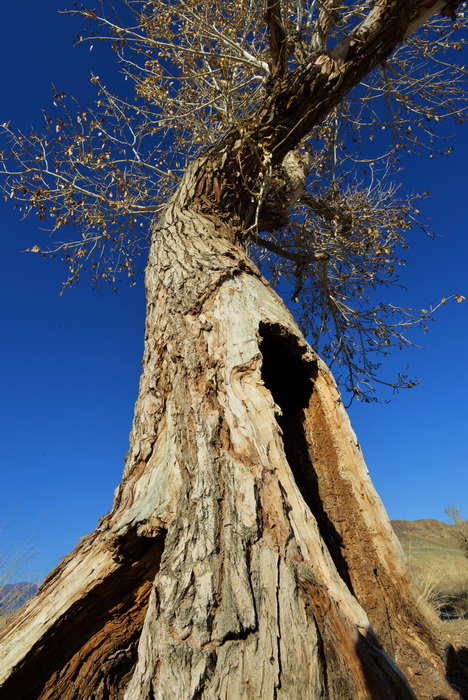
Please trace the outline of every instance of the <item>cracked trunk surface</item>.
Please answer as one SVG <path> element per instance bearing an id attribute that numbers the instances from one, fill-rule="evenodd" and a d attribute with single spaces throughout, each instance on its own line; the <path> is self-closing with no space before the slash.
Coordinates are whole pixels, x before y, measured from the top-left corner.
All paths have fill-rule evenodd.
<path id="1" fill-rule="evenodd" d="M 153 241 L 147 271 L 147 323 L 143 371 L 123 481 L 116 493 L 113 509 L 44 582 L 37 596 L 3 632 L 0 698 L 109 698 L 174 700 L 362 698 L 385 699 L 456 697 L 444 682 L 442 656 L 429 625 L 413 598 L 396 539 L 372 484 L 330 372 L 303 339 L 289 312 L 240 248 L 226 225 L 178 206 L 177 197 L 168 207 Z"/>

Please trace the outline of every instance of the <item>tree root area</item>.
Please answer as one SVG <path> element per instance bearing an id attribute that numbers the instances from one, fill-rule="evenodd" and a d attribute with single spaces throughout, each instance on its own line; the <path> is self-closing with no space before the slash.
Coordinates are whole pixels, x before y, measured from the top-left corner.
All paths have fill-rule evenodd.
<path id="1" fill-rule="evenodd" d="M 64 616 L 51 628 L 50 633 L 32 648 L 19 667 L 3 685 L 0 691 L 0 700 L 34 700 L 38 698 L 42 700 L 83 700 L 82 691 L 86 688 L 87 697 L 112 698 L 121 697 L 128 683 L 137 659 L 137 647 L 146 613 L 152 584 L 158 570 L 164 546 L 164 535 L 154 538 L 138 537 L 132 533 L 132 542 L 125 542 L 125 556 L 121 565 L 102 581 L 95 585 L 90 592 L 69 608 Z"/>

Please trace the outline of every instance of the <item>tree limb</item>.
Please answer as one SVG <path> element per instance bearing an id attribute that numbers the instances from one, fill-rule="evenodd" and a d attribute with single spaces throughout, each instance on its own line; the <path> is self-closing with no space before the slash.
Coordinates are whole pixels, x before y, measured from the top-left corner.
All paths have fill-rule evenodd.
<path id="1" fill-rule="evenodd" d="M 282 22 L 280 0 L 267 0 L 266 15 L 266 22 L 270 31 L 269 41 L 272 64 L 271 71 L 271 77 L 282 79 L 286 73 L 287 67 L 287 35 Z"/>
<path id="2" fill-rule="evenodd" d="M 315 262 L 321 260 L 327 260 L 330 256 L 326 253 L 318 252 L 305 255 L 302 253 L 296 253 L 287 250 L 273 242 L 252 233 L 251 237 L 255 244 L 261 246 L 279 256 L 297 263 L 298 264 L 305 264 Z"/>

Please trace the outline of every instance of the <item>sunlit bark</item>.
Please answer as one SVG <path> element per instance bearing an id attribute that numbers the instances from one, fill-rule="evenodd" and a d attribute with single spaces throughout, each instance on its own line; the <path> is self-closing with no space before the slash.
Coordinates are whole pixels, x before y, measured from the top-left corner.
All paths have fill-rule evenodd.
<path id="1" fill-rule="evenodd" d="M 11 624 L 3 640 L 1 698 L 227 698 L 337 698 L 408 698 L 417 697 L 452 696 L 444 681 L 441 650 L 411 593 L 399 547 L 371 482 L 331 374 L 304 341 L 287 309 L 234 241 L 230 228 L 180 207 L 177 197 L 167 210 L 154 237 L 147 270 L 148 308 L 144 365 L 124 478 L 117 492 L 113 509 L 44 582 L 38 595 Z"/>

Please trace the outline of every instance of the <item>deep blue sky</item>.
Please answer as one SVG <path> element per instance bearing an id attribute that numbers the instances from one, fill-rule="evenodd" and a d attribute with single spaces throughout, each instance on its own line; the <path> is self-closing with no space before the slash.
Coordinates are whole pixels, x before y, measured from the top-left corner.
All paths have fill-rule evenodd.
<path id="1" fill-rule="evenodd" d="M 59 561 L 111 506 L 113 492 L 121 477 L 137 391 L 144 330 L 143 287 L 121 288 L 117 294 L 93 292 L 85 280 L 79 287 L 59 297 L 60 283 L 68 274 L 61 262 L 19 252 L 45 239 L 35 218 L 20 223 L 17 212 L 7 205 L 0 205 L 1 246 L 1 322 L 0 403 L 2 434 L 0 442 L 1 498 L 0 522 L 7 523 L 0 533 L 0 553 L 9 543 L 15 549 L 26 539 L 38 554 L 18 571 L 19 578 L 40 579 Z M 422 380 L 418 387 L 394 396 L 390 404 L 353 405 L 350 414 L 374 482 L 392 519 L 444 518 L 444 508 L 449 504 L 459 505 L 468 516 L 467 403 L 468 390 L 467 351 L 468 303 L 450 302 L 422 339 L 425 351 L 402 351 L 386 365 L 389 375 L 410 365 L 409 372 Z M 99 46 L 91 53 L 82 47 L 72 48 L 74 34 L 81 30 L 80 21 L 57 15 L 67 0 L 23 0 L 21 4 L 7 3 L 2 9 L 0 53 L 0 122 L 10 121 L 23 127 L 41 122 L 40 109 L 48 109 L 52 86 L 77 96 L 84 105 L 93 94 L 87 82 L 91 68 L 101 76 L 106 69 Z M 404 176 L 408 190 L 432 190 L 432 198 L 423 205 L 439 238 L 431 241 L 415 230 L 404 280 L 409 288 L 407 303 L 421 308 L 455 292 L 468 296 L 467 183 L 468 129 L 449 125 L 448 130 L 456 135 L 454 155 L 436 160 L 415 157 Z"/>

